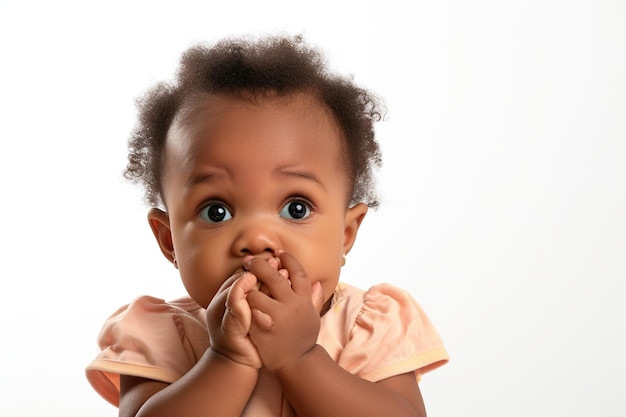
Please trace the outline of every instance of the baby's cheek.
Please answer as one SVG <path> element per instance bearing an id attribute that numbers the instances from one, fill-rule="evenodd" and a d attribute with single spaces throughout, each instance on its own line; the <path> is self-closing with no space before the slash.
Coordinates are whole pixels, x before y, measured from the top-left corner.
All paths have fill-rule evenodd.
<path id="1" fill-rule="evenodd" d="M 340 276 L 340 267 L 335 268 L 330 268 L 325 272 L 324 278 L 319 280 L 322 286 L 323 292 L 325 297 L 328 298 L 332 296 L 339 282 Z M 313 285 L 314 280 L 312 280 Z"/>

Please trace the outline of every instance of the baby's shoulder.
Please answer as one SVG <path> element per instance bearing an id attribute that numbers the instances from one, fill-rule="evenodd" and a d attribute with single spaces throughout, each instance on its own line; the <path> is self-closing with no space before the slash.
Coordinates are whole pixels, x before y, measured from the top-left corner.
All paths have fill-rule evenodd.
<path id="1" fill-rule="evenodd" d="M 140 296 L 119 308 L 105 320 L 97 340 L 101 352 L 88 366 L 86 370 L 88 378 L 97 391 L 113 404 L 117 405 L 119 400 L 119 374 L 132 375 L 172 383 L 191 369 L 210 344 L 205 319 L 205 310 L 188 297 L 168 301 L 150 296 Z"/>
<path id="2" fill-rule="evenodd" d="M 148 295 L 143 295 L 136 298 L 129 303 L 122 306 L 106 319 L 98 339 L 101 346 L 105 346 L 125 335 L 141 335 L 145 337 L 156 334 L 177 333 L 179 338 L 183 338 L 190 333 L 202 335 L 206 333 L 205 310 L 188 296 L 169 301 Z"/>
<path id="3" fill-rule="evenodd" d="M 343 304 L 352 308 L 357 308 L 361 310 L 364 308 L 375 309 L 388 309 L 390 305 L 395 305 L 401 308 L 413 308 L 418 305 L 416 301 L 409 292 L 393 285 L 388 283 L 383 283 L 375 285 L 365 290 L 359 288 L 342 282 L 338 285 L 333 298 L 333 306 L 337 306 Z"/>
<path id="4" fill-rule="evenodd" d="M 188 296 L 179 298 L 169 301 L 149 295 L 140 295 L 130 302 L 118 308 L 109 318 L 109 320 L 115 318 L 121 319 L 130 316 L 151 316 L 189 314 L 193 315 L 198 312 L 205 310 Z"/>

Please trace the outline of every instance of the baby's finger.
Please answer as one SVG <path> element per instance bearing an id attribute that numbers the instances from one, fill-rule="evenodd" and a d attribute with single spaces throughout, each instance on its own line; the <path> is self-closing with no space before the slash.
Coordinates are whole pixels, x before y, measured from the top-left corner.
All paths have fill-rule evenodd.
<path id="1" fill-rule="evenodd" d="M 302 295 L 309 295 L 311 292 L 311 283 L 303 268 L 296 258 L 286 252 L 282 252 L 276 256 L 278 256 L 283 266 L 289 273 L 289 277 L 293 291 L 297 294 Z"/>
<path id="2" fill-rule="evenodd" d="M 259 282 L 258 284 L 258 288 L 256 288 L 257 290 L 266 295 L 271 297 L 271 295 L 268 287 L 263 284 Z"/>
<path id="3" fill-rule="evenodd" d="M 278 270 L 281 266 L 279 259 L 273 256 L 269 258 L 268 257 L 267 261 L 271 266 Z"/>
<path id="4" fill-rule="evenodd" d="M 275 299 L 268 295 L 260 291 L 253 290 L 249 292 L 246 296 L 247 305 L 253 310 L 258 310 L 265 313 L 274 311 L 277 307 L 279 302 Z"/>
<path id="5" fill-rule="evenodd" d="M 270 294 L 273 298 L 280 299 L 284 297 L 288 297 L 291 292 L 291 287 L 284 271 L 282 272 L 277 270 L 266 261 L 258 258 L 251 257 L 245 262 L 246 269 L 254 274 L 264 285 L 268 289 Z"/>
<path id="6" fill-rule="evenodd" d="M 245 303 L 247 305 L 246 299 L 247 295 L 255 286 L 257 282 L 256 277 L 252 274 L 246 272 L 237 275 L 238 277 L 228 290 L 225 303 L 225 307 L 236 315 L 239 315 L 246 312 Z"/>
<path id="7" fill-rule="evenodd" d="M 227 301 L 230 294 L 229 290 L 236 281 L 244 275 L 245 271 L 241 270 L 235 273 L 224 281 L 210 303 L 207 309 L 207 322 L 212 326 L 218 327 L 220 326 L 227 308 Z"/>

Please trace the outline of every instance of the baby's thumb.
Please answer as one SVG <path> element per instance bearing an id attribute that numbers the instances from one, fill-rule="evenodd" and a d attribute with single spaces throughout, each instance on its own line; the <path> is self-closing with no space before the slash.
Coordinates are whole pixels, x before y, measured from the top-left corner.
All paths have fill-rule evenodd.
<path id="1" fill-rule="evenodd" d="M 318 312 L 321 312 L 325 302 L 323 295 L 323 291 L 321 283 L 319 281 L 314 283 L 311 287 L 311 299 L 314 306 Z"/>

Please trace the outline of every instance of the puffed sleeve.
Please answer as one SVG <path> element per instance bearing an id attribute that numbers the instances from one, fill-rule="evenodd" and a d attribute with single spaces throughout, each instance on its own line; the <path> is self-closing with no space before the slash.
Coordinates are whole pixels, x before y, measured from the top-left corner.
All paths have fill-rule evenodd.
<path id="1" fill-rule="evenodd" d="M 121 374 L 142 377 L 169 383 L 174 382 L 191 369 L 208 346 L 208 335 L 204 322 L 188 310 L 195 311 L 192 302 L 171 304 L 157 298 L 142 296 L 117 311 L 107 319 L 98 337 L 98 342 L 101 352 L 86 368 L 87 379 L 100 395 L 115 406 L 119 405 L 119 382 Z"/>
<path id="2" fill-rule="evenodd" d="M 414 371 L 418 380 L 421 375 L 448 362 L 448 356 L 439 334 L 422 308 L 407 292 L 388 284 L 382 284 L 370 288 L 363 296 L 362 305 L 356 316 L 350 335 L 338 359 L 339 365 L 364 379 L 374 382 L 393 376 Z"/>

